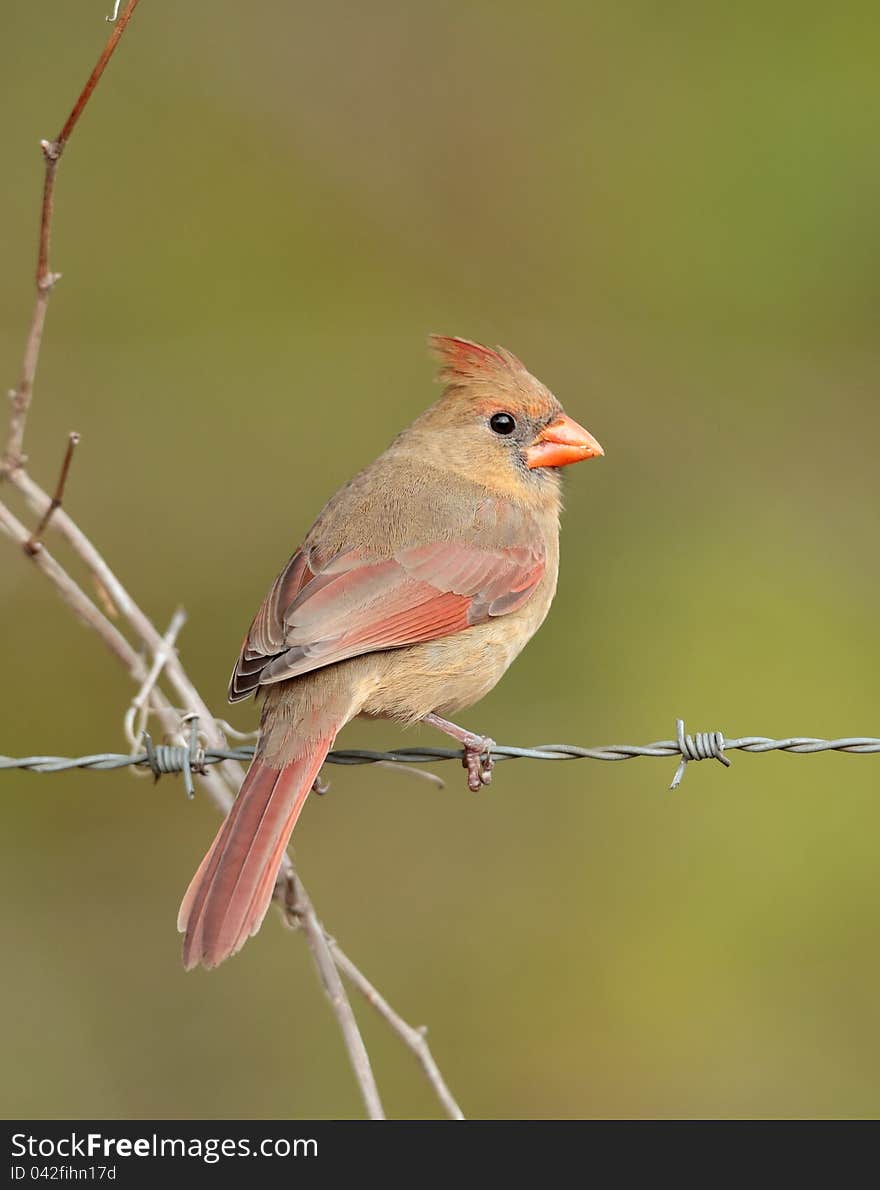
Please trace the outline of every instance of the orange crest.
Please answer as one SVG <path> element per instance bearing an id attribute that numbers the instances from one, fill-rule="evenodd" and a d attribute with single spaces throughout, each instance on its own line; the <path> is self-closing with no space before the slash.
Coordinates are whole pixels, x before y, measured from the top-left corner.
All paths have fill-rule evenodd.
<path id="1" fill-rule="evenodd" d="M 442 362 L 438 377 L 442 381 L 455 384 L 473 381 L 509 381 L 512 373 L 525 370 L 524 366 L 516 356 L 502 348 L 493 349 L 486 346 L 463 338 L 431 335 L 429 339 L 429 346 Z"/>

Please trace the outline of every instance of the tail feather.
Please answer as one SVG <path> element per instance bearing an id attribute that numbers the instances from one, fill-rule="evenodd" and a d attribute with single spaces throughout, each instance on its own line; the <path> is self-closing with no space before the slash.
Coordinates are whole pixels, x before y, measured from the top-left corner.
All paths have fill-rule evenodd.
<path id="1" fill-rule="evenodd" d="M 311 741 L 308 751 L 279 768 L 271 766 L 258 753 L 249 769 L 234 804 L 188 888 L 179 910 L 178 929 L 185 934 L 182 960 L 187 970 L 201 963 L 212 968 L 239 949 L 258 930 L 268 908 L 286 846 L 307 797 L 334 738 L 336 732 Z"/>

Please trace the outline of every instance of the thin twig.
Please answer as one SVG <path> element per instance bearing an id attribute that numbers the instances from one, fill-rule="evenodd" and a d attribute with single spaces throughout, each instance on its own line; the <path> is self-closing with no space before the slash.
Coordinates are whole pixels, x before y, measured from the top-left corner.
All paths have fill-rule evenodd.
<path id="1" fill-rule="evenodd" d="M 186 614 L 183 608 L 177 608 L 164 635 L 162 648 L 157 650 L 151 668 L 125 714 L 124 721 L 124 731 L 132 749 L 136 749 L 141 741 L 145 730 L 151 694 L 168 659 L 174 649 L 177 638 L 186 621 Z"/>
<path id="2" fill-rule="evenodd" d="M 138 3 L 138 0 L 129 0 L 102 51 L 99 58 L 66 121 L 55 143 L 59 146 L 59 155 L 68 141 L 81 115 L 117 46 Z"/>
<path id="3" fill-rule="evenodd" d="M 337 967 L 415 1055 L 444 1110 L 450 1119 L 461 1120 L 465 1118 L 443 1077 L 434 1059 L 426 1038 L 426 1029 L 412 1027 L 391 1007 L 382 995 L 340 948 L 334 939 L 328 936 L 327 941 Z"/>
<path id="4" fill-rule="evenodd" d="M 119 631 L 101 612 L 47 550 L 44 548 L 30 556 L 37 567 L 56 587 L 63 598 L 83 622 L 96 631 L 107 646 L 135 680 L 143 680 L 147 671 L 142 659 Z M 26 552 L 30 534 L 27 529 L 4 504 L 0 501 L 0 529 Z"/>
<path id="5" fill-rule="evenodd" d="M 125 620 L 154 656 L 163 649 L 163 639 L 160 632 L 131 596 L 91 541 L 62 507 L 56 511 L 53 522 L 55 529 L 91 572 L 94 578 L 109 595 Z M 172 653 L 166 658 L 165 671 L 182 703 L 199 716 L 207 735 L 208 744 L 213 747 L 225 747 L 225 740 L 209 710 L 187 675 L 177 657 Z M 37 515 L 43 515 L 51 502 L 46 494 L 23 469 L 19 468 L 10 477 L 10 481 L 24 496 L 28 504 Z"/>
<path id="6" fill-rule="evenodd" d="M 74 451 L 80 440 L 80 435 L 76 432 L 71 432 L 68 439 L 68 443 L 54 494 L 50 503 L 25 546 L 25 550 L 30 554 L 36 553 L 42 546 L 41 538 L 44 534 L 55 511 L 61 507 L 66 483 Z"/>
<path id="7" fill-rule="evenodd" d="M 50 272 L 49 257 L 56 173 L 61 156 L 139 1 L 130 0 L 108 39 L 96 64 L 77 99 L 57 138 L 53 141 L 40 141 L 45 164 L 41 209 L 36 283 L 37 295 L 27 338 L 19 383 L 10 395 L 12 407 L 8 437 L 4 453 L 0 460 L 0 478 L 22 466 L 26 460 L 23 451 L 24 433 L 33 390 L 50 294 L 62 274 Z"/>
<path id="8" fill-rule="evenodd" d="M 57 510 L 54 519 L 54 528 L 91 572 L 97 582 L 109 595 L 123 617 L 154 657 L 163 650 L 163 636 L 130 595 L 94 545 L 63 508 Z M 174 652 L 166 657 L 164 670 L 182 704 L 199 716 L 209 747 L 225 748 L 226 741 L 214 718 L 186 673 Z M 10 481 L 25 497 L 28 504 L 37 515 L 42 515 L 50 503 L 48 496 L 31 478 L 23 468 L 18 468 L 10 476 Z M 226 768 L 229 776 L 240 784 L 243 774 L 240 766 Z"/>
<path id="9" fill-rule="evenodd" d="M 352 1008 L 345 991 L 326 931 L 318 919 L 313 905 L 297 875 L 293 873 L 285 883 L 284 909 L 302 926 L 326 995 L 340 1027 L 369 1118 L 373 1120 L 385 1120 L 385 1116 L 369 1057 L 358 1027 Z"/>

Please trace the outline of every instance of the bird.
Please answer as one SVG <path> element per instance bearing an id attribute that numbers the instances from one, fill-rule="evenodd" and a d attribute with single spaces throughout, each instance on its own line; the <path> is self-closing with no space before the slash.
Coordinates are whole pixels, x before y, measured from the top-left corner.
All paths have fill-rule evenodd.
<path id="1" fill-rule="evenodd" d="M 304 804 L 340 729 L 357 716 L 430 724 L 461 744 L 469 789 L 477 791 L 492 779 L 491 738 L 464 729 L 448 718 L 487 695 L 544 621 L 557 587 L 562 467 L 605 454 L 595 437 L 565 413 L 559 401 L 511 352 L 462 338 L 432 335 L 428 343 L 440 362 L 441 396 L 400 433 L 380 456 L 334 494 L 273 583 L 245 637 L 229 683 L 229 701 L 261 696 L 262 711 L 256 751 L 235 801 L 184 895 L 178 918 L 185 968 L 218 966 L 259 930 L 273 895 L 282 858 Z"/>

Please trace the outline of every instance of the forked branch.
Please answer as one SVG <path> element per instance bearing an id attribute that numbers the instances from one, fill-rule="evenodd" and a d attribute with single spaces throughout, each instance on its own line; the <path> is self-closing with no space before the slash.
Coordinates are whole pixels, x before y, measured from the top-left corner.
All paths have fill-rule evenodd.
<path id="1" fill-rule="evenodd" d="M 60 157 L 131 18 L 139 0 L 128 1 L 56 140 L 41 142 L 45 162 L 36 279 L 36 301 L 27 336 L 19 383 L 11 395 L 11 415 L 5 449 L 0 457 L 0 480 L 7 479 L 22 495 L 38 521 L 32 532 L 0 500 L 0 530 L 28 556 L 80 619 L 94 630 L 138 686 L 132 718 L 149 707 L 172 739 L 183 739 L 180 714 L 161 686 L 165 681 L 173 689 L 176 703 L 198 717 L 207 745 L 214 748 L 226 748 L 223 732 L 184 669 L 174 646 L 182 620 L 177 614 L 164 637 L 131 596 L 96 547 L 62 506 L 65 484 L 78 435 L 71 435 L 52 499 L 27 473 L 23 451 L 25 430 L 32 399 L 50 293 L 60 274 L 50 272 L 49 258 L 55 182 Z M 448 1116 L 462 1117 L 430 1055 L 422 1033 L 407 1026 L 354 964 L 343 955 L 322 925 L 288 855 L 284 856 L 274 897 L 288 921 L 292 916 L 302 929 L 338 1023 L 368 1115 L 377 1120 L 385 1117 L 369 1058 L 340 976 L 340 971 L 380 1011 L 403 1042 L 417 1055 Z M 108 611 L 119 614 L 138 645 L 132 643 L 44 546 L 41 538 L 50 526 L 91 573 Z M 198 775 L 199 782 L 224 814 L 229 811 L 244 773 L 237 761 L 227 760 Z"/>

